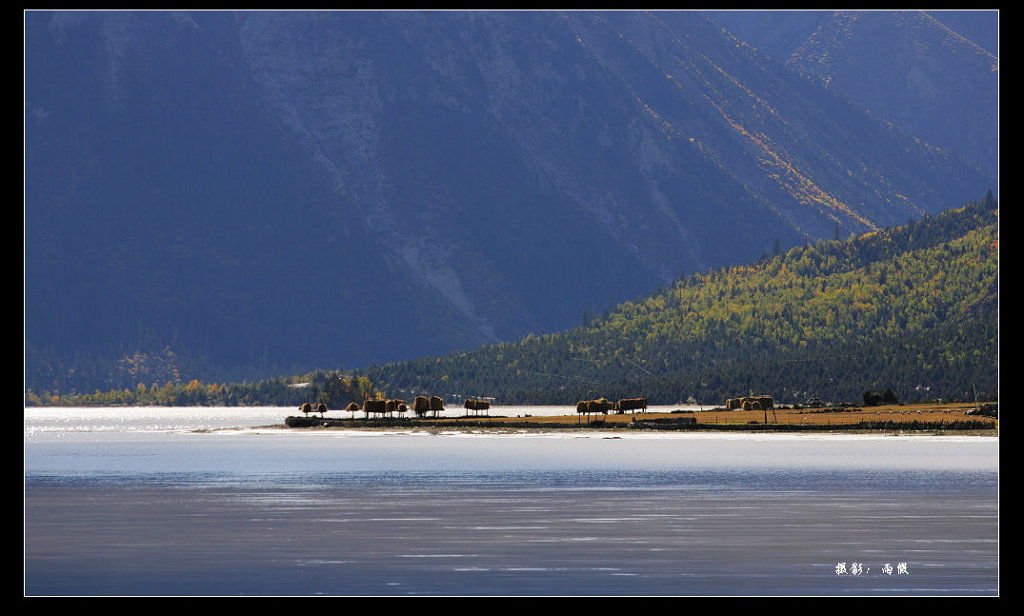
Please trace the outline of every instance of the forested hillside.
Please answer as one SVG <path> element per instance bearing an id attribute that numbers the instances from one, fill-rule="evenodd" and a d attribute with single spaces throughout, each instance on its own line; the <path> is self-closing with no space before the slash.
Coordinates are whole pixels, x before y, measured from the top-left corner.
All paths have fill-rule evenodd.
<path id="1" fill-rule="evenodd" d="M 998 396 L 998 207 L 991 194 L 982 201 L 898 227 L 842 240 L 825 240 L 764 257 L 748 265 L 694 273 L 651 296 L 627 302 L 568 331 L 484 347 L 475 351 L 377 366 L 358 373 L 329 370 L 244 384 L 223 385 L 142 383 L 136 388 L 65 398 L 64 404 L 251 404 L 286 405 L 320 400 L 337 410 L 374 392 L 409 399 L 417 395 L 440 395 L 457 402 L 464 396 L 493 396 L 502 404 L 570 404 L 579 399 L 647 396 L 653 405 L 686 402 L 717 405 L 727 397 L 751 393 L 771 393 L 781 404 L 801 403 L 813 395 L 835 403 L 860 400 L 864 391 L 892 389 L 902 401 Z M 31 394 L 31 403 L 56 403 L 49 391 Z"/>
<path id="2" fill-rule="evenodd" d="M 784 403 L 802 402 L 812 394 L 831 401 L 859 400 L 864 390 L 891 387 L 902 400 L 963 397 L 974 390 L 996 395 L 998 340 L 998 210 L 990 194 L 984 201 L 892 229 L 843 240 L 821 241 L 762 258 L 757 263 L 690 274 L 657 294 L 625 304 L 570 331 L 486 347 L 478 351 L 371 368 L 367 375 L 378 386 L 396 394 L 418 392 L 494 396 L 502 403 L 564 403 L 601 396 L 612 398 L 644 395 L 660 404 L 689 400 L 709 404 L 750 391 L 770 393 Z"/>

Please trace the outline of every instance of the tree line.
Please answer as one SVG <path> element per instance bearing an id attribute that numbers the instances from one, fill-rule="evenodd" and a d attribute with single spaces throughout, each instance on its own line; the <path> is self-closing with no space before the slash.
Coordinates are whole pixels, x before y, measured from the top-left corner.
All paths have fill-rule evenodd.
<path id="1" fill-rule="evenodd" d="M 89 393 L 73 393 L 60 395 L 55 393 L 41 394 L 29 391 L 26 396 L 26 405 L 107 406 L 299 406 L 307 402 L 313 405 L 324 404 L 329 410 L 342 409 L 350 402 L 362 402 L 365 396 L 375 395 L 376 390 L 367 377 L 335 370 L 318 370 L 301 375 L 266 379 L 247 382 L 223 384 L 214 383 L 204 384 L 196 378 L 184 384 L 167 381 L 163 383 L 139 384 L 133 388 L 121 388 Z"/>

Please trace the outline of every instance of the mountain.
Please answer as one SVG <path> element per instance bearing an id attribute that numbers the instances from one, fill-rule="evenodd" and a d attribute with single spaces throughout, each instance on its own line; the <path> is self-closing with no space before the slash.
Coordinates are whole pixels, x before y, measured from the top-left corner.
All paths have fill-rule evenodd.
<path id="1" fill-rule="evenodd" d="M 860 104 L 871 112 L 931 144 L 954 153 L 991 174 L 998 170 L 998 112 L 998 98 L 991 94 L 998 91 L 998 10 L 979 11 L 883 11 L 709 12 L 708 16 L 740 38 L 780 60 L 792 68 L 820 80 L 823 85 Z"/>
<path id="2" fill-rule="evenodd" d="M 774 60 L 695 12 L 66 12 L 29 11 L 25 16 L 25 322 L 28 387 L 84 390 L 130 384 L 138 377 L 129 358 L 162 356 L 180 378 L 235 379 L 322 366 L 358 366 L 440 354 L 572 326 L 592 314 L 693 272 L 748 261 L 779 246 L 876 230 L 960 204 L 997 185 L 994 174 L 881 119 L 820 81 Z M 961 69 L 956 58 L 945 57 L 950 75 Z M 996 97 L 982 91 L 979 106 Z"/>
<path id="3" fill-rule="evenodd" d="M 573 404 L 580 399 L 648 397 L 655 405 L 689 400 L 710 405 L 747 393 L 770 393 L 779 403 L 801 403 L 813 395 L 836 402 L 860 400 L 863 391 L 891 389 L 902 399 L 971 399 L 977 393 L 992 399 L 998 391 L 998 209 L 991 195 L 985 200 L 896 227 L 844 240 L 823 240 L 750 263 L 694 274 L 648 297 L 624 303 L 605 314 L 571 330 L 484 347 L 475 351 L 372 367 L 365 376 L 390 396 L 442 395 L 455 400 L 461 395 L 494 397 L 503 404 Z"/>
<path id="4" fill-rule="evenodd" d="M 766 391 L 782 404 L 799 404 L 814 396 L 838 403 L 861 400 L 865 392 L 892 392 L 901 400 L 988 400 L 998 398 L 999 306 L 998 275 L 998 205 L 991 192 L 981 201 L 895 227 L 843 240 L 821 240 L 745 264 L 694 274 L 648 297 L 626 302 L 567 331 L 485 346 L 476 350 L 368 367 L 360 371 L 322 370 L 243 383 L 164 383 L 63 397 L 64 405 L 226 405 L 295 406 L 314 401 L 336 411 L 376 393 L 400 399 L 439 395 L 455 406 L 466 397 L 492 396 L 502 404 L 570 405 L 581 399 L 646 397 L 651 404 L 721 404 L 726 398 Z M 54 392 L 28 392 L 27 405 L 55 404 Z"/>

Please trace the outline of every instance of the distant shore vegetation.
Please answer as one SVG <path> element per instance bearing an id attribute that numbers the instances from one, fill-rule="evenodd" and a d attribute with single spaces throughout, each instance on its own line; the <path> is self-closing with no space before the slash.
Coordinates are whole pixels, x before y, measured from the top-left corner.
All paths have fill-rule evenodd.
<path id="1" fill-rule="evenodd" d="M 364 396 L 375 395 L 374 387 L 366 376 L 346 375 L 336 370 L 320 370 L 297 376 L 273 378 L 250 382 L 223 384 L 213 383 L 205 384 L 197 379 L 184 383 L 167 382 L 146 384 L 140 383 L 134 389 L 117 389 L 87 393 L 70 392 L 66 394 L 26 392 L 26 406 L 299 406 L 308 401 L 315 405 L 321 403 L 332 409 L 342 409 L 350 402 L 363 400 Z"/>

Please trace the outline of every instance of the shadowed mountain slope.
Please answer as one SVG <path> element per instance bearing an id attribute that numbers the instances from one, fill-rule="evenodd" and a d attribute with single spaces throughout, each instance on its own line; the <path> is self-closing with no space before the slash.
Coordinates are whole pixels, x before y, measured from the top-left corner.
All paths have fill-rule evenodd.
<path id="1" fill-rule="evenodd" d="M 597 312 L 694 271 L 750 260 L 779 246 L 876 229 L 960 204 L 994 186 L 994 177 L 918 139 L 733 37 L 699 13 L 581 12 L 341 12 L 28 12 L 25 21 L 25 143 L 26 334 L 30 379 L 92 389 L 97 378 L 121 385 L 138 377 L 111 363 L 138 350 L 172 349 L 184 373 L 212 379 L 328 365 L 355 366 L 446 352 L 576 325 L 584 312 Z"/>

